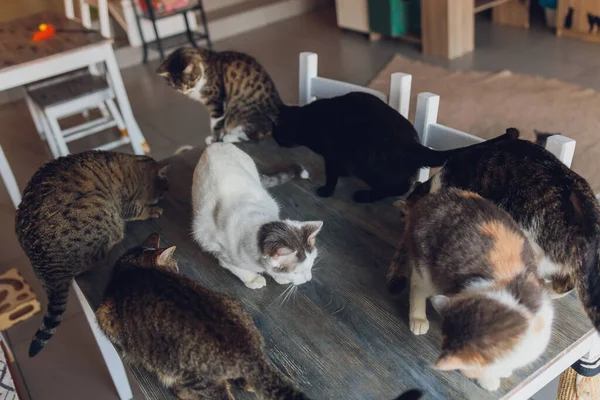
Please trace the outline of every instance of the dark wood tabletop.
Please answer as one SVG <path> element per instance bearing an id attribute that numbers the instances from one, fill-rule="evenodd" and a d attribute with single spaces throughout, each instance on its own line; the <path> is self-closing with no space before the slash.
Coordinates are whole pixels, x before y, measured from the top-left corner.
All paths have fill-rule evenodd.
<path id="1" fill-rule="evenodd" d="M 75 50 L 79 48 L 111 40 L 103 37 L 100 33 L 86 29 L 80 24 L 67 18 L 64 14 L 49 12 L 43 12 L 6 22 L 0 22 L 0 70 L 13 67 L 40 59 Z M 51 37 L 38 41 L 31 40 L 41 23 L 54 25 L 56 33 Z"/>
<path id="2" fill-rule="evenodd" d="M 94 308 L 98 305 L 115 259 L 127 248 L 138 245 L 149 233 L 159 232 L 163 245 L 177 245 L 176 257 L 182 274 L 214 290 L 231 295 L 243 303 L 265 338 L 266 351 L 275 364 L 313 399 L 359 399 L 390 400 L 409 388 L 422 388 L 427 394 L 426 399 L 498 399 L 542 369 L 569 347 L 588 335 L 592 327 L 574 294 L 555 301 L 556 316 L 551 344 L 541 359 L 504 380 L 499 392 L 488 392 L 457 372 L 440 372 L 432 368 L 440 348 L 440 318 L 432 309 L 427 310 L 432 325 L 426 335 L 415 337 L 408 328 L 408 297 L 392 298 L 386 291 L 385 275 L 401 230 L 398 213 L 390 204 L 359 205 L 352 202 L 351 195 L 362 184 L 354 179 L 341 179 L 333 198 L 323 199 L 315 196 L 315 188 L 324 182 L 322 158 L 304 148 L 280 150 L 270 138 L 258 144 L 250 143 L 239 146 L 254 158 L 262 172 L 274 171 L 292 162 L 301 162 L 311 174 L 312 181 L 295 181 L 270 190 L 281 206 L 281 217 L 302 220 L 324 220 L 324 226 L 316 241 L 322 258 L 314 268 L 312 281 L 298 287 L 296 295 L 283 303 L 281 295 L 286 287 L 267 279 L 267 286 L 259 290 L 247 289 L 240 280 L 219 266 L 216 260 L 203 252 L 190 236 L 191 217 L 190 196 L 193 170 L 203 149 L 197 148 L 174 158 L 170 174 L 170 194 L 161 202 L 165 212 L 160 219 L 129 224 L 124 242 L 112 250 L 107 266 L 92 269 L 77 280 Z M 151 375 L 134 366 L 132 370 L 144 394 L 150 399 L 168 399 L 171 395 L 157 384 Z M 253 399 L 255 395 L 236 392 L 239 399 Z"/>

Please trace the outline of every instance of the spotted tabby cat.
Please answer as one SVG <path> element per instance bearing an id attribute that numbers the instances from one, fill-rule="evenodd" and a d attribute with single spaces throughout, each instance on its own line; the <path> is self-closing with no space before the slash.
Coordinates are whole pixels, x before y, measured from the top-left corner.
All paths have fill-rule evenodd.
<path id="1" fill-rule="evenodd" d="M 66 309 L 69 286 L 73 278 L 96 262 L 102 260 L 110 249 L 124 238 L 125 221 L 142 220 L 161 217 L 162 209 L 154 205 L 167 189 L 166 173 L 168 165 L 158 163 L 148 157 L 101 151 L 89 151 L 54 160 L 41 167 L 34 175 L 25 189 L 22 201 L 17 211 L 15 228 L 20 244 L 29 258 L 35 272 L 46 290 L 48 301 L 47 313 L 30 346 L 29 355 L 34 357 L 53 335 Z"/>
<path id="2" fill-rule="evenodd" d="M 283 104 L 274 83 L 264 68 L 251 56 L 233 51 L 217 52 L 206 49 L 180 48 L 171 54 L 158 69 L 157 73 L 164 78 L 170 86 L 193 99 L 201 102 L 207 107 L 210 114 L 212 135 L 206 138 L 207 145 L 216 141 L 235 142 L 251 140 L 258 140 L 271 133 L 275 121 Z"/>
<path id="3" fill-rule="evenodd" d="M 172 257 L 175 247 L 159 248 L 159 236 L 154 234 L 149 236 L 141 246 L 129 250 L 117 263 L 103 300 L 96 313 L 99 325 L 104 332 L 129 360 L 142 366 L 154 373 L 163 384 L 171 388 L 180 399 L 198 399 L 217 400 L 232 399 L 228 387 L 230 382 L 237 384 L 250 391 L 256 391 L 260 398 L 298 400 L 307 398 L 289 383 L 270 362 L 264 351 L 263 339 L 250 317 L 243 309 L 240 303 L 230 297 L 208 290 L 198 283 L 179 274 L 176 260 Z"/>

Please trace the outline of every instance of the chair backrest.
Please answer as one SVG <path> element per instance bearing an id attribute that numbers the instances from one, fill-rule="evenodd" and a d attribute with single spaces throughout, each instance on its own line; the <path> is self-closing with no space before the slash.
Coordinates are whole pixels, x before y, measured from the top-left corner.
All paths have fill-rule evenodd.
<path id="1" fill-rule="evenodd" d="M 318 76 L 318 54 L 309 52 L 302 52 L 299 58 L 299 97 L 298 104 L 302 106 L 307 104 L 318 98 L 330 98 L 340 96 L 357 91 L 371 94 L 379 98 L 401 113 L 404 117 L 408 116 L 412 75 L 401 73 L 395 73 L 391 75 L 390 92 L 389 98 L 383 93 L 379 91 L 361 86 Z"/>
<path id="2" fill-rule="evenodd" d="M 440 97 L 434 93 L 425 92 L 418 94 L 414 125 L 422 144 L 431 148 L 438 150 L 447 150 L 467 146 L 485 141 L 478 137 L 437 123 Z M 548 138 L 546 145 L 546 149 L 552 153 L 567 166 L 570 167 L 573 159 L 576 141 L 567 137 L 560 135 L 555 135 Z M 423 182 L 429 178 L 429 168 L 422 168 L 419 173 L 418 181 Z"/>
<path id="3" fill-rule="evenodd" d="M 81 16 L 81 22 L 87 29 L 92 29 L 92 23 L 91 19 L 90 6 L 95 6 L 98 10 L 100 26 L 100 32 L 104 37 L 109 38 L 111 37 L 109 12 L 108 5 L 108 0 L 79 0 Z M 74 0 L 64 0 L 65 14 L 70 19 L 75 19 Z"/>

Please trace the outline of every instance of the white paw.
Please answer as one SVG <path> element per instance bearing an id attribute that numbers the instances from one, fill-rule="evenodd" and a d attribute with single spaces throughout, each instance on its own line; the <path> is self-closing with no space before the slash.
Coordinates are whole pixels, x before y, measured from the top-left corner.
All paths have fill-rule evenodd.
<path id="1" fill-rule="evenodd" d="M 409 321 L 410 329 L 414 335 L 421 335 L 426 334 L 429 328 L 429 323 L 428 319 L 410 318 L 410 323 Z"/>
<path id="2" fill-rule="evenodd" d="M 247 287 L 251 289 L 259 289 L 265 286 L 266 286 L 266 280 L 263 276 L 259 275 L 258 274 L 255 278 L 250 281 L 246 282 L 244 282 Z"/>
<path id="3" fill-rule="evenodd" d="M 500 385 L 500 378 L 496 377 L 484 377 L 478 379 L 478 383 L 479 383 L 481 387 L 489 391 L 495 391 L 499 389 Z"/>
<path id="4" fill-rule="evenodd" d="M 213 136 L 212 135 L 205 137 L 205 144 L 208 145 L 212 144 L 214 141 L 215 140 Z"/>
<path id="5" fill-rule="evenodd" d="M 283 284 L 281 285 L 288 284 L 292 283 L 292 281 L 291 280 L 280 277 L 273 276 L 273 279 L 279 284 Z"/>
<path id="6" fill-rule="evenodd" d="M 225 135 L 223 138 L 223 142 L 228 143 L 236 143 L 241 142 L 240 138 L 236 136 L 229 134 L 230 135 Z"/>

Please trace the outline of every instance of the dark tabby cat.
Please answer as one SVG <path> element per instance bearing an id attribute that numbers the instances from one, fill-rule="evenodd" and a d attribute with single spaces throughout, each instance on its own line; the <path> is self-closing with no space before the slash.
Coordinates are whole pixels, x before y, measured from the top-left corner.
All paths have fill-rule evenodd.
<path id="1" fill-rule="evenodd" d="M 468 377 L 476 379 L 487 390 L 498 390 L 501 378 L 511 376 L 514 369 L 522 367 L 537 359 L 544 351 L 550 339 L 553 311 L 550 300 L 540 281 L 532 248 L 519 227 L 507 213 L 475 193 L 449 188 L 430 195 L 411 205 L 406 217 L 404 234 L 388 275 L 391 291 L 398 291 L 410 277 L 410 329 L 415 335 L 425 334 L 429 327 L 426 311 L 426 299 L 432 296 L 432 303 L 443 317 L 441 354 L 435 363 L 436 368 L 442 370 L 459 370 Z"/>
<path id="2" fill-rule="evenodd" d="M 372 190 L 361 190 L 354 193 L 354 201 L 359 202 L 371 202 L 390 196 L 399 196 L 405 194 L 413 184 L 417 171 L 424 166 L 435 167 L 440 166 L 451 156 L 464 150 L 435 151 L 420 144 L 417 133 L 412 124 L 395 110 L 373 95 L 360 92 L 354 92 L 343 96 L 317 100 L 303 107 L 283 107 L 272 135 L 279 145 L 284 147 L 305 146 L 324 157 L 327 183 L 316 191 L 319 196 L 328 197 L 333 195 L 339 176 L 356 175 L 370 186 Z M 508 132 L 492 141 L 498 141 L 514 137 L 514 131 Z"/>
<path id="3" fill-rule="evenodd" d="M 595 327 L 600 330 L 600 207 L 589 184 L 581 177 L 568 168 L 553 155 L 539 145 L 523 140 L 513 140 L 504 142 L 485 144 L 465 151 L 450 159 L 438 173 L 425 183 L 417 186 L 409 197 L 409 202 L 414 201 L 426 194 L 447 187 L 456 187 L 475 192 L 504 209 L 516 220 L 530 240 L 536 255 L 540 276 L 551 281 L 551 289 L 558 294 L 565 294 L 575 286 L 582 302 Z"/>
<path id="4" fill-rule="evenodd" d="M 217 52 L 201 48 L 180 48 L 171 54 L 158 69 L 157 73 L 166 79 L 169 85 L 193 99 L 201 102 L 207 107 L 210 114 L 212 135 L 206 138 L 207 145 L 216 141 L 235 142 L 250 140 L 258 140 L 271 133 L 282 103 L 274 83 L 264 68 L 251 56 L 233 51 Z"/>
<path id="5" fill-rule="evenodd" d="M 17 211 L 15 228 L 18 239 L 46 291 L 48 299 L 47 313 L 31 344 L 29 352 L 31 357 L 35 356 L 52 336 L 60 323 L 66 308 L 69 286 L 73 278 L 96 262 L 102 260 L 110 249 L 123 238 L 126 221 L 141 220 L 160 217 L 162 209 L 152 205 L 158 201 L 167 189 L 166 172 L 168 165 L 158 163 L 146 156 L 136 156 L 113 152 L 89 151 L 54 160 L 41 167 L 33 176 L 25 189 L 22 201 Z"/>
<path id="6" fill-rule="evenodd" d="M 141 246 L 129 250 L 117 263 L 103 300 L 96 313 L 99 326 L 125 357 L 154 373 L 163 384 L 171 388 L 180 399 L 203 399 L 212 400 L 231 399 L 228 386 L 231 381 L 267 399 L 307 399 L 304 395 L 295 389 L 270 362 L 264 351 L 263 338 L 239 302 L 227 296 L 208 290 L 198 283 L 179 274 L 177 263 L 172 257 L 175 247 L 159 248 L 159 238 L 157 233 L 149 236 Z"/>

